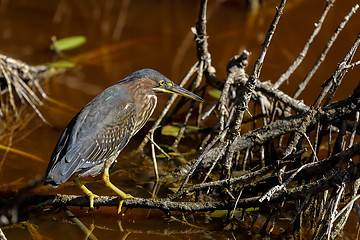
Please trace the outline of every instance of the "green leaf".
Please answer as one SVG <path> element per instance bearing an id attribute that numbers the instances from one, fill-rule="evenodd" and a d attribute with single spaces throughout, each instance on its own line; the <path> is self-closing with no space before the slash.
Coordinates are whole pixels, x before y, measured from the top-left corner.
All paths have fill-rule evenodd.
<path id="1" fill-rule="evenodd" d="M 73 49 L 78 47 L 86 43 L 87 40 L 85 36 L 70 36 L 72 37 L 68 37 L 57 40 L 52 44 L 51 43 L 50 49 L 53 50 L 55 49 L 55 46 L 59 51 L 63 51 Z"/>
<path id="2" fill-rule="evenodd" d="M 174 152 L 174 150 L 172 146 L 164 144 L 162 144 L 160 145 L 163 150 L 166 150 L 166 152 Z"/>
<path id="3" fill-rule="evenodd" d="M 226 217 L 228 213 L 229 210 L 216 210 L 210 213 L 210 217 L 219 218 Z"/>
<path id="4" fill-rule="evenodd" d="M 260 208 L 258 207 L 250 207 L 245 209 L 246 212 L 250 212 L 259 211 Z"/>
<path id="5" fill-rule="evenodd" d="M 172 136 L 176 137 L 178 135 L 180 128 L 178 127 L 173 126 L 169 125 L 167 125 L 162 128 L 161 134 L 167 136 Z"/>
<path id="6" fill-rule="evenodd" d="M 209 90 L 208 93 L 209 95 L 216 99 L 220 99 L 221 93 L 222 93 L 221 91 L 216 89 L 211 89 L 213 90 Z"/>
<path id="7" fill-rule="evenodd" d="M 68 61 L 65 60 L 61 60 L 59 61 L 48 63 L 47 64 L 48 66 L 58 68 L 71 68 L 75 67 L 75 63 Z"/>

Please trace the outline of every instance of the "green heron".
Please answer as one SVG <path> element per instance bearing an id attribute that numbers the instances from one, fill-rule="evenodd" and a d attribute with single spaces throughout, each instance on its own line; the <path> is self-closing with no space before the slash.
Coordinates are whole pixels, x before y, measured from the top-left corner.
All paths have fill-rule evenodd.
<path id="1" fill-rule="evenodd" d="M 132 196 L 125 193 L 110 182 L 109 175 L 109 169 L 115 162 L 119 154 L 129 141 L 144 125 L 152 114 L 156 106 L 157 100 L 156 93 L 164 92 L 173 93 L 199 101 L 203 101 L 203 99 L 189 91 L 175 84 L 157 71 L 149 69 L 144 69 L 134 72 L 129 76 L 121 80 L 115 85 L 108 88 L 101 93 L 86 105 L 70 122 L 60 137 L 51 157 L 46 173 L 45 180 L 45 185 L 49 185 L 55 188 L 69 179 L 73 175 L 77 176 L 74 181 L 90 199 L 90 209 L 93 209 L 94 198 L 99 197 L 94 194 L 82 184 L 79 178 L 89 176 L 95 176 L 103 172 L 102 179 L 107 187 L 109 187 L 123 200 Z M 119 212 L 121 209 L 122 201 L 120 201 Z"/>

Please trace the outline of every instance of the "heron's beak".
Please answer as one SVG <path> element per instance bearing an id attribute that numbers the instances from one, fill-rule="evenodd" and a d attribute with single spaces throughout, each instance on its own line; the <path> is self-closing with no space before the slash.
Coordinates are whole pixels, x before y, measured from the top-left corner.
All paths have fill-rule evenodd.
<path id="1" fill-rule="evenodd" d="M 178 94 L 178 95 L 186 97 L 200 102 L 204 101 L 202 98 L 195 94 L 175 84 L 171 84 L 173 85 L 164 85 L 160 87 L 156 88 L 158 90 L 163 92 L 172 93 Z"/>

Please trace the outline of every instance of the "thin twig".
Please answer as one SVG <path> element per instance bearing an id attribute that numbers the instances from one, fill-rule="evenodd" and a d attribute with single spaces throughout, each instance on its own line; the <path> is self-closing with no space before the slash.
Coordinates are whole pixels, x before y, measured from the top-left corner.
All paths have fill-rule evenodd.
<path id="1" fill-rule="evenodd" d="M 160 182 L 159 181 L 159 176 L 157 162 L 155 152 L 155 150 L 153 138 L 153 133 L 151 133 L 150 136 L 150 141 L 152 142 L 151 146 L 152 154 L 153 163 L 154 171 L 156 179 L 156 183 Z"/>
<path id="2" fill-rule="evenodd" d="M 333 34 L 330 38 L 322 52 L 315 63 L 312 68 L 301 83 L 299 85 L 293 96 L 294 99 L 298 98 L 298 97 L 305 88 L 308 83 L 317 70 L 321 64 L 325 59 L 328 52 L 342 30 L 351 17 L 357 10 L 359 6 L 360 5 L 355 5 L 342 21 Z"/>
<path id="3" fill-rule="evenodd" d="M 274 84 L 274 88 L 279 88 L 285 81 L 289 79 L 289 78 L 292 74 L 298 67 L 301 63 L 307 54 L 308 51 L 314 40 L 318 34 L 327 15 L 329 11 L 334 4 L 335 0 L 328 0 L 326 3 L 325 8 L 318 22 L 316 23 L 315 24 L 315 28 L 313 32 L 304 47 L 301 52 L 297 58 L 288 69 L 285 73 L 283 73 L 280 77 Z"/>
<path id="4" fill-rule="evenodd" d="M 171 159 L 171 156 L 164 151 L 158 144 L 154 141 L 153 140 L 150 136 L 149 138 L 149 135 L 146 135 L 146 136 L 157 149 L 169 159 Z"/>
<path id="5" fill-rule="evenodd" d="M 316 108 L 320 107 L 320 105 L 326 94 L 328 94 L 328 97 L 325 102 L 324 105 L 325 106 L 329 104 L 336 90 L 345 74 L 347 69 L 346 66 L 349 65 L 355 53 L 360 42 L 360 34 L 358 34 L 357 38 L 348 52 L 341 63 L 339 63 L 337 68 L 330 78 L 322 85 L 323 88 L 313 105 Z"/>
<path id="6" fill-rule="evenodd" d="M 259 79 L 263 63 L 269 46 L 272 38 L 274 34 L 285 6 L 286 0 L 282 0 L 278 8 L 275 16 L 268 31 L 264 41 L 262 50 L 259 56 L 254 65 L 253 69 L 245 86 L 243 90 L 237 94 L 237 99 L 235 100 L 236 104 L 235 123 L 231 131 L 232 132 L 237 134 L 240 130 L 241 125 L 243 120 L 244 113 L 247 108 L 253 92 L 255 88 L 255 83 L 257 79 Z"/>
<path id="7" fill-rule="evenodd" d="M 7 239 L 5 235 L 1 229 L 0 227 L 0 240 L 7 240 Z"/>

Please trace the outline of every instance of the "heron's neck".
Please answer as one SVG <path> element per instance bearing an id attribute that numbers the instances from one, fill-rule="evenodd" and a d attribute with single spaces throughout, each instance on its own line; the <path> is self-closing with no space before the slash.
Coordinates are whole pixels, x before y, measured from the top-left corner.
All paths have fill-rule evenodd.
<path id="1" fill-rule="evenodd" d="M 157 103 L 157 99 L 156 95 L 150 94 L 152 95 L 145 95 L 145 98 L 142 103 L 138 104 L 137 102 L 136 105 L 137 119 L 135 129 L 136 132 L 142 128 L 151 116 L 153 113 L 155 109 Z"/>
<path id="2" fill-rule="evenodd" d="M 141 84 L 136 84 L 132 83 L 131 86 L 127 87 L 126 85 L 125 89 L 129 91 L 131 96 L 133 96 L 136 107 L 137 118 L 135 122 L 136 122 L 135 129 L 135 133 L 143 127 L 154 111 L 155 108 L 157 103 L 157 98 L 154 91 L 149 87 L 145 87 Z M 126 84 L 128 83 L 123 83 Z"/>

